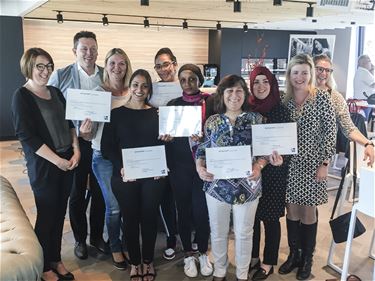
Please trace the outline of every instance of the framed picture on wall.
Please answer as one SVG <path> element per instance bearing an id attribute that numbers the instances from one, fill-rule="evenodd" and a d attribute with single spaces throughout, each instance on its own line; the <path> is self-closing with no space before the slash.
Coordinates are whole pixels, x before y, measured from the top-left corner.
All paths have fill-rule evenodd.
<path id="1" fill-rule="evenodd" d="M 305 35 L 291 34 L 290 36 L 288 57 L 288 61 L 297 54 L 304 53 L 310 54 L 313 57 L 317 55 L 324 54 L 328 55 L 332 60 L 335 40 L 335 35 Z"/>

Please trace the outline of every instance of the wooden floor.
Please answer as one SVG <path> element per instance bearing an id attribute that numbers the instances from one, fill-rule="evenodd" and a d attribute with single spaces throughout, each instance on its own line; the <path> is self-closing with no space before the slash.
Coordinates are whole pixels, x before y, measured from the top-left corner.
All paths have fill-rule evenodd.
<path id="1" fill-rule="evenodd" d="M 110 256 L 99 254 L 92 248 L 89 248 L 89 258 L 83 261 L 76 258 L 73 253 L 74 240 L 70 225 L 68 215 L 65 222 L 62 246 L 62 257 L 67 268 L 73 272 L 77 280 L 129 280 L 129 276 L 128 271 L 118 271 L 112 266 Z M 0 174 L 4 176 L 12 183 L 29 218 L 34 225 L 36 214 L 34 199 L 29 184 L 25 168 L 25 163 L 20 151 L 20 146 L 18 142 L 14 141 L 0 142 Z M 331 235 L 328 222 L 334 199 L 335 191 L 329 191 L 329 203 L 319 208 L 319 221 L 317 241 L 311 280 L 325 280 L 339 277 L 339 275 L 327 266 L 327 259 L 329 246 L 331 242 Z M 350 273 L 355 274 L 365 280 L 372 280 L 372 276 L 374 268 L 374 261 L 368 257 L 369 248 L 374 226 L 374 221 L 370 218 L 360 214 L 359 217 L 367 229 L 366 233 L 353 241 L 353 248 L 351 258 Z M 167 281 L 190 280 L 183 274 L 183 255 L 180 250 L 176 259 L 170 263 L 162 259 L 161 254 L 165 241 L 163 232 L 158 235 L 155 256 L 155 263 L 158 275 L 156 280 Z M 285 218 L 282 218 L 282 237 L 279 254 L 279 263 L 274 273 L 267 280 L 273 281 L 280 280 L 296 280 L 294 272 L 287 275 L 279 275 L 277 272 L 278 267 L 286 258 L 288 254 L 288 249 L 285 225 Z M 234 242 L 232 236 L 229 242 L 230 264 L 227 281 L 235 280 L 235 274 L 233 250 Z M 341 265 L 345 244 L 339 244 L 337 248 L 335 259 L 338 265 Z M 338 186 L 338 181 L 330 179 L 330 186 Z M 192 279 L 197 281 L 206 280 L 211 280 L 212 278 L 203 278 L 200 277 Z M 346 209 L 349 210 L 351 204 L 347 203 Z"/>

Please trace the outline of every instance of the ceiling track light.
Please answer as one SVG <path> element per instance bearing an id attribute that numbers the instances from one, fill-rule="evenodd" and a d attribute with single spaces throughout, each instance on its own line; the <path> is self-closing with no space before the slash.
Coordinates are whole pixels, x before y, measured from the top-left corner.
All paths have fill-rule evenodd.
<path id="1" fill-rule="evenodd" d="M 62 16 L 61 11 L 56 11 L 59 13 L 56 15 L 57 21 L 59 24 L 63 23 L 64 19 L 63 21 L 63 14 Z"/>
<path id="2" fill-rule="evenodd" d="M 273 6 L 282 6 L 282 0 L 273 0 Z"/>
<path id="3" fill-rule="evenodd" d="M 108 26 L 109 24 L 108 18 L 107 18 L 106 14 L 103 14 L 102 20 L 103 26 Z"/>
<path id="4" fill-rule="evenodd" d="M 241 2 L 238 0 L 236 0 L 234 3 L 233 9 L 234 7 L 234 12 L 241 12 Z"/>
<path id="5" fill-rule="evenodd" d="M 311 3 L 308 3 L 309 7 L 307 7 L 306 13 L 306 17 L 313 17 L 314 10 Z"/>
<path id="6" fill-rule="evenodd" d="M 243 32 L 246 32 L 244 33 L 248 32 L 248 27 L 247 23 L 244 23 L 243 28 Z"/>
<path id="7" fill-rule="evenodd" d="M 140 2 L 141 6 L 149 6 L 149 0 L 141 0 Z"/>
<path id="8" fill-rule="evenodd" d="M 218 21 L 216 25 L 216 29 L 219 30 L 223 29 L 222 28 L 220 21 Z"/>
<path id="9" fill-rule="evenodd" d="M 150 27 L 150 23 L 149 22 L 148 17 L 145 17 L 143 22 L 144 24 L 144 28 L 149 28 Z"/>
<path id="10" fill-rule="evenodd" d="M 183 29 L 188 29 L 188 23 L 186 19 L 185 18 L 182 24 Z"/>

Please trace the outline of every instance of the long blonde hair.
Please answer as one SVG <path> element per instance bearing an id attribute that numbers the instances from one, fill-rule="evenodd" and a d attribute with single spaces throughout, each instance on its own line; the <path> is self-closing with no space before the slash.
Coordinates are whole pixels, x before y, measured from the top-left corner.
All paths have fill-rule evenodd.
<path id="1" fill-rule="evenodd" d="M 315 77 L 314 64 L 313 60 L 310 55 L 306 54 L 298 54 L 292 58 L 288 64 L 286 75 L 286 92 L 284 102 L 287 103 L 287 102 L 294 97 L 293 87 L 290 80 L 291 72 L 291 70 L 295 65 L 306 64 L 309 66 L 310 70 L 310 75 L 311 77 L 308 83 L 309 87 L 309 93 L 312 94 L 316 93 L 315 89 Z"/>
<path id="2" fill-rule="evenodd" d="M 105 58 L 104 65 L 106 66 L 108 62 L 109 58 L 116 54 L 122 56 L 125 61 L 127 68 L 125 75 L 123 79 L 124 88 L 128 88 L 131 75 L 132 75 L 132 69 L 131 65 L 130 60 L 125 51 L 120 48 L 113 48 L 107 53 Z M 109 85 L 109 76 L 107 70 L 106 72 L 106 68 L 104 68 L 103 75 L 103 81 L 104 85 Z"/>

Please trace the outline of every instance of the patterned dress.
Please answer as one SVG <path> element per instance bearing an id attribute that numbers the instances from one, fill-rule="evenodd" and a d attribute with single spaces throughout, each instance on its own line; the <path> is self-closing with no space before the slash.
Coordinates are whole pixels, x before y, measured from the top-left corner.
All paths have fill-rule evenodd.
<path id="1" fill-rule="evenodd" d="M 287 102 L 287 106 L 291 113 L 292 121 L 297 122 L 298 148 L 298 154 L 292 157 L 290 163 L 287 182 L 286 199 L 286 203 L 290 203 L 307 206 L 317 206 L 328 202 L 327 184 L 327 180 L 320 182 L 316 182 L 316 176 L 317 168 L 321 165 L 323 161 L 331 158 L 335 152 L 336 126 L 335 111 L 329 93 L 324 91 L 316 90 L 316 92 L 308 97 L 302 108 L 298 109 L 295 104 L 293 98 Z"/>
<path id="2" fill-rule="evenodd" d="M 262 171 L 262 196 L 260 197 L 256 215 L 257 218 L 263 221 L 278 221 L 280 217 L 284 216 L 285 212 L 285 199 L 287 180 L 287 176 L 290 157 L 289 155 L 283 155 L 283 164 L 280 166 L 274 166 L 270 164 L 266 165 Z M 283 104 L 279 104 L 272 109 L 266 116 L 266 123 L 280 123 L 291 122 L 290 112 Z"/>
<path id="3" fill-rule="evenodd" d="M 205 126 L 205 141 L 199 145 L 196 155 L 196 159 L 205 159 L 205 149 L 211 147 L 239 146 L 244 145 L 251 145 L 252 143 L 251 125 L 262 123 L 262 117 L 260 114 L 252 112 L 249 112 L 240 114 L 237 118 L 234 125 L 231 125 L 229 118 L 224 114 L 219 114 L 213 115 L 207 119 Z M 211 182 L 204 182 L 203 190 L 211 196 L 220 201 L 230 204 L 241 204 L 252 201 L 259 197 L 261 193 L 261 185 L 259 180 L 257 185 L 245 178 L 239 178 L 241 179 L 218 180 L 214 180 Z"/>

